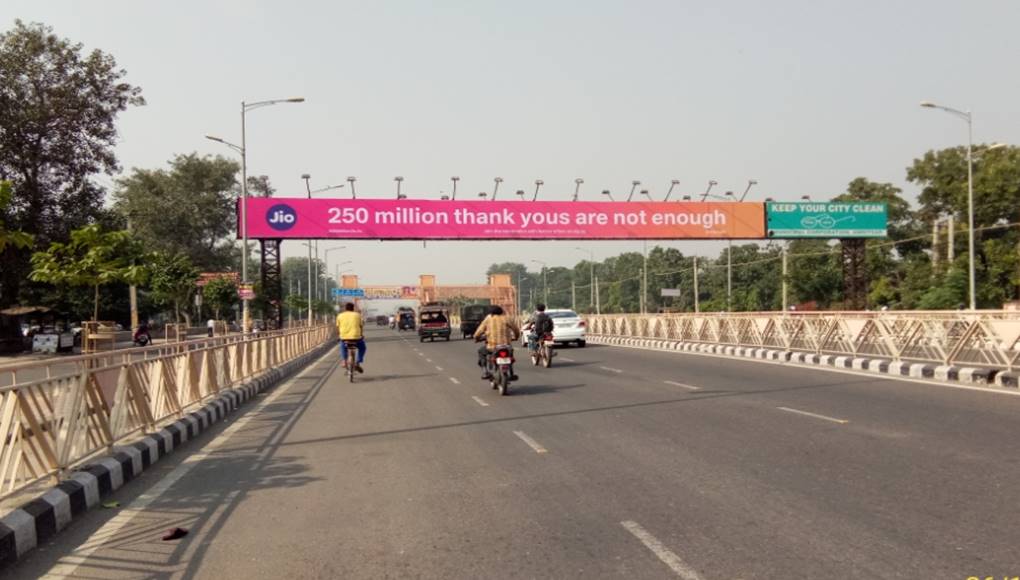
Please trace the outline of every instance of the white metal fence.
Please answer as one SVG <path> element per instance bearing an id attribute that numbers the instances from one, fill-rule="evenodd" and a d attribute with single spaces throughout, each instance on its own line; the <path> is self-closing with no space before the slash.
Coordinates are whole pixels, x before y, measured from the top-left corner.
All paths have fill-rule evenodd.
<path id="1" fill-rule="evenodd" d="M 1013 370 L 1020 365 L 1020 311 L 938 311 L 914 312 L 790 312 L 673 314 L 641 315 L 590 315 L 586 317 L 591 335 L 651 338 L 697 343 L 707 343 L 865 357 L 870 356 L 893 360 L 932 362 L 948 365 L 975 365 Z"/>
<path id="2" fill-rule="evenodd" d="M 69 468 L 137 434 L 175 420 L 239 382 L 298 357 L 323 344 L 335 331 L 330 325 L 266 333 L 253 337 L 234 336 L 115 351 L 0 367 L 0 499 L 43 479 L 62 476 Z"/>

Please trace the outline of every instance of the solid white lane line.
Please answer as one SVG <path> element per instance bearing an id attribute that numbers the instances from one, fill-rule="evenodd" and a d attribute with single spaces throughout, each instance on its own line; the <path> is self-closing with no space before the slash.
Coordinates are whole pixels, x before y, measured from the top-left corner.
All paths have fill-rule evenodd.
<path id="1" fill-rule="evenodd" d="M 685 580 L 702 580 L 701 576 L 678 556 L 664 545 L 656 538 L 637 523 L 633 521 L 624 521 L 620 524 L 637 538 L 679 577 Z"/>
<path id="2" fill-rule="evenodd" d="M 432 359 L 426 358 L 426 362 L 431 363 L 433 362 Z"/>
<path id="3" fill-rule="evenodd" d="M 437 366 L 436 365 L 436 370 L 441 372 L 442 371 L 444 370 L 443 367 Z"/>
<path id="4" fill-rule="evenodd" d="M 617 373 L 623 373 L 624 371 L 620 369 L 612 368 L 613 367 L 600 366 L 599 368 L 606 371 Z"/>
<path id="5" fill-rule="evenodd" d="M 82 544 L 47 572 L 43 578 L 74 578 L 79 567 L 87 563 L 91 555 L 116 536 L 136 516 L 144 514 L 150 504 L 157 500 L 177 482 L 186 475 L 203 460 L 213 455 L 217 449 L 229 441 L 234 434 L 245 427 L 252 419 L 262 416 L 261 411 L 281 396 L 287 393 L 293 384 L 318 366 L 321 361 L 329 356 L 334 356 L 331 351 L 307 366 L 304 371 L 284 384 L 279 386 L 256 406 L 245 413 L 199 451 L 187 457 L 174 469 L 153 486 L 133 500 L 114 517 L 108 521 Z"/>
<path id="6" fill-rule="evenodd" d="M 576 360 L 575 359 L 560 356 L 558 357 L 561 361 L 568 362 L 576 362 Z"/>
<path id="7" fill-rule="evenodd" d="M 449 380 L 455 384 L 461 384 L 459 380 L 458 379 L 453 377 L 449 377 Z"/>
<path id="8" fill-rule="evenodd" d="M 841 424 L 845 424 L 850 421 L 813 413 L 809 412 L 781 406 L 776 408 L 781 410 L 811 417 Z"/>
<path id="9" fill-rule="evenodd" d="M 547 449 L 545 448 L 536 441 L 522 431 L 513 431 L 513 433 L 533 449 L 537 453 L 542 454 L 547 453 Z"/>
<path id="10" fill-rule="evenodd" d="M 695 386 L 677 382 L 667 380 L 663 383 L 670 385 L 690 390 L 700 390 L 700 387 Z"/>
<path id="11" fill-rule="evenodd" d="M 489 404 L 477 396 L 472 396 L 472 399 L 476 402 L 481 406 L 486 407 L 490 406 Z"/>

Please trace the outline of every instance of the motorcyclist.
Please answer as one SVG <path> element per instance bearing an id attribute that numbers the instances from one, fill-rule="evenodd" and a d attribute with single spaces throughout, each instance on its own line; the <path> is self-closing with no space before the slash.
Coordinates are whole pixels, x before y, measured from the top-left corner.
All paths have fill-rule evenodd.
<path id="1" fill-rule="evenodd" d="M 538 349 L 539 343 L 538 341 L 547 334 L 551 334 L 554 328 L 554 324 L 550 316 L 545 313 L 546 308 L 545 304 L 540 303 L 536 305 L 535 312 L 525 325 L 530 331 L 528 335 L 528 340 L 529 350 L 534 351 Z"/>
<path id="2" fill-rule="evenodd" d="M 367 346 L 363 334 L 364 322 L 360 313 L 356 311 L 354 303 L 348 302 L 345 306 L 345 311 L 337 315 L 336 322 L 340 344 L 340 354 L 343 368 L 346 368 L 348 352 L 347 341 L 357 341 L 357 358 L 355 366 L 355 370 L 360 373 L 364 373 L 363 366 Z"/>
<path id="3" fill-rule="evenodd" d="M 489 356 L 497 346 L 506 345 L 512 347 L 513 342 L 519 338 L 521 334 L 520 328 L 510 317 L 506 316 L 501 306 L 496 305 L 491 308 L 490 312 L 475 331 L 474 336 L 475 340 L 481 340 L 484 336 L 485 344 L 478 349 L 478 365 L 484 369 L 483 380 L 492 378 L 488 363 Z M 511 380 L 516 380 L 516 375 L 512 375 Z"/>
<path id="4" fill-rule="evenodd" d="M 133 342 L 139 346 L 145 346 L 151 342 L 151 338 L 148 325 L 146 322 L 141 322 L 139 326 L 136 329 L 133 335 Z"/>

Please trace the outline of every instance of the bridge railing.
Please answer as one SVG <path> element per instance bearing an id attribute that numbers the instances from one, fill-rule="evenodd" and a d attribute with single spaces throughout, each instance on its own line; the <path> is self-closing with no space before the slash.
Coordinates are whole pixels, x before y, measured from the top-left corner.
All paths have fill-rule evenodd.
<path id="1" fill-rule="evenodd" d="M 55 359 L 0 368 L 0 450 L 0 500 L 50 477 L 60 479 L 74 466 L 142 432 L 153 431 L 180 418 L 241 381 L 296 358 L 325 342 L 336 332 L 330 325 L 262 333 L 247 338 L 238 335 Z"/>
<path id="2" fill-rule="evenodd" d="M 777 349 L 839 355 L 884 358 L 895 361 L 931 362 L 947 365 L 969 365 L 1013 370 L 1020 365 L 1020 311 L 948 311 L 854 312 L 793 312 L 666 314 L 644 315 L 622 314 L 586 315 L 590 335 L 628 337 Z"/>

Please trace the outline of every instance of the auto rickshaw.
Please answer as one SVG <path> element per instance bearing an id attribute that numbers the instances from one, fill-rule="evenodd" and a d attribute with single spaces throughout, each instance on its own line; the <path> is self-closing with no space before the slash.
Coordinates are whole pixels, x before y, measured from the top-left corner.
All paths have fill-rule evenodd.
<path id="1" fill-rule="evenodd" d="M 485 305 L 477 304 L 462 306 L 460 316 L 460 331 L 464 339 L 471 337 L 475 332 L 488 313 L 490 307 Z"/>
<path id="2" fill-rule="evenodd" d="M 408 330 L 415 330 L 415 314 L 413 310 L 407 309 L 409 310 L 398 310 L 396 323 L 399 331 Z"/>
<path id="3" fill-rule="evenodd" d="M 423 306 L 419 313 L 419 320 L 418 331 L 420 342 L 424 342 L 427 339 L 433 341 L 438 337 L 449 341 L 451 334 L 451 325 L 449 319 L 449 313 L 447 308 L 442 306 Z"/>

